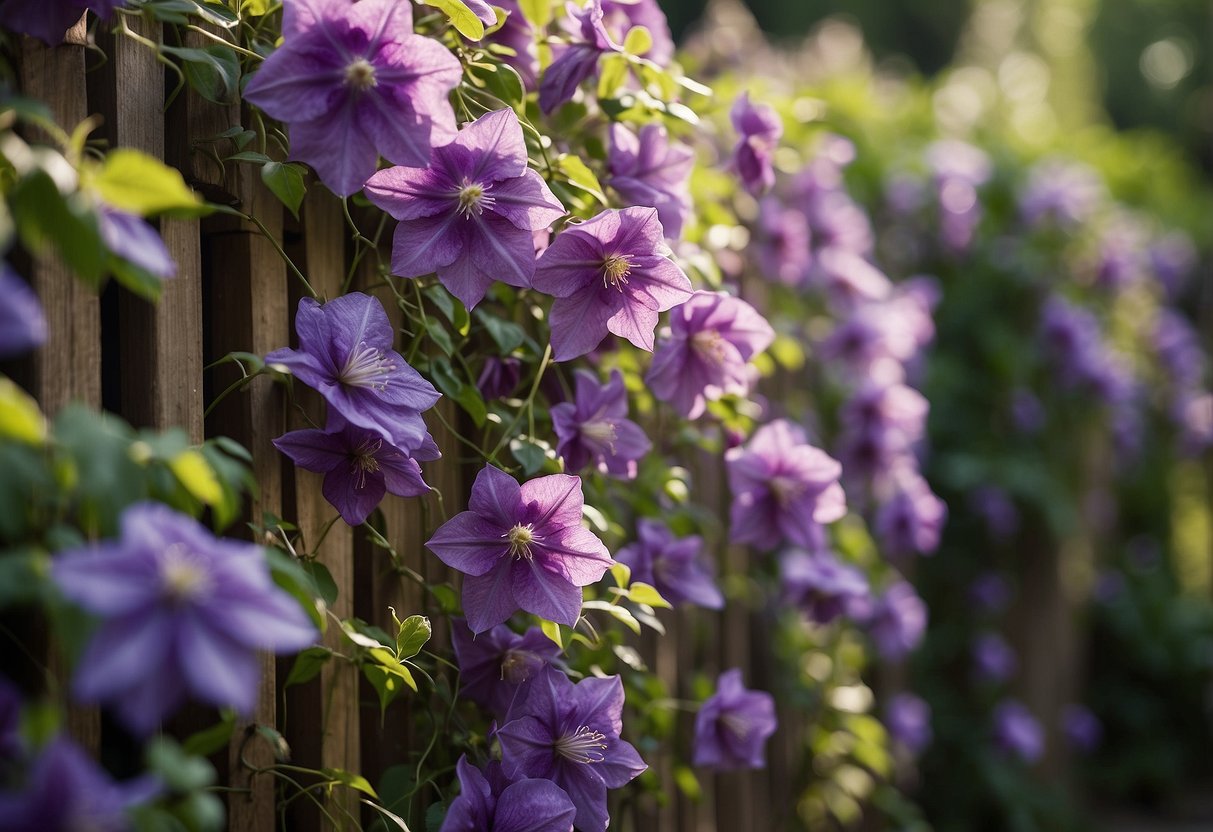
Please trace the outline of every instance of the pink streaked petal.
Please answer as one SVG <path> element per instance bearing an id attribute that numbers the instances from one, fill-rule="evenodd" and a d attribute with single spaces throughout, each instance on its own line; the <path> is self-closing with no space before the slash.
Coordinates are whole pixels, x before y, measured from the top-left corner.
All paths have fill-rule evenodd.
<path id="1" fill-rule="evenodd" d="M 292 159 L 303 161 L 311 166 L 326 186 L 339 196 L 349 196 L 360 190 L 377 168 L 379 154 L 370 137 L 358 122 L 354 99 L 349 99 L 338 109 L 315 120 L 292 123 L 289 128 Z"/>
<path id="2" fill-rule="evenodd" d="M 557 535 L 548 537 L 537 548 L 538 553 L 555 568 L 572 584 L 580 587 L 597 583 L 613 563 L 607 548 L 597 536 L 588 529 L 579 525 L 566 528 Z"/>
<path id="3" fill-rule="evenodd" d="M 621 305 L 617 291 L 605 292 L 599 287 L 592 286 L 568 297 L 557 297 L 552 306 L 549 321 L 554 359 L 558 361 L 571 360 L 595 349 L 608 332 L 608 323 L 619 310 Z M 539 278 L 538 271 L 533 286 Z M 657 313 L 653 313 L 654 325 Z"/>
<path id="4" fill-rule="evenodd" d="M 451 144 L 467 149 L 470 157 L 476 159 L 475 166 L 464 173 L 468 180 L 475 182 L 493 182 L 521 177 L 527 169 L 527 151 L 520 123 L 514 111 L 508 108 L 489 112 L 463 127 Z"/>
<path id="5" fill-rule="evenodd" d="M 304 429 L 290 432 L 273 440 L 274 446 L 292 460 L 297 466 L 313 472 L 324 473 L 347 461 L 348 455 L 344 442 L 332 434 L 314 429 Z"/>
<path id="6" fill-rule="evenodd" d="M 625 338 L 639 348 L 651 352 L 654 345 L 654 333 L 659 317 L 657 311 L 639 303 L 625 302 L 618 305 L 617 311 L 607 319 L 606 328 L 613 334 Z"/>
<path id="7" fill-rule="evenodd" d="M 245 88 L 246 99 L 274 118 L 293 122 L 305 122 L 328 114 L 348 94 L 343 87 L 343 71 L 339 55 L 330 48 L 326 41 L 315 33 L 276 51 L 265 60 Z"/>

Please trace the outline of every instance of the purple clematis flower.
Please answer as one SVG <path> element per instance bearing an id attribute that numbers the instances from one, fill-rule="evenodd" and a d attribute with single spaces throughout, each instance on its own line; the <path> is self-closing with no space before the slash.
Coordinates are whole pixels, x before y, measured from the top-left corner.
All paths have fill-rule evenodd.
<path id="1" fill-rule="evenodd" d="M 511 356 L 500 358 L 490 355 L 486 359 L 480 375 L 477 381 L 477 388 L 486 401 L 502 398 L 510 395 L 517 387 L 521 379 L 521 363 L 518 359 Z"/>
<path id="2" fill-rule="evenodd" d="M 126 725 L 143 736 L 177 708 L 188 693 L 207 703 L 249 713 L 256 701 L 260 671 L 257 651 L 295 652 L 315 642 L 317 632 L 298 603 L 273 583 L 262 549 L 249 543 L 216 538 L 196 521 L 157 503 L 138 503 L 123 512 L 121 538 L 61 554 L 52 566 L 53 579 L 64 596 L 102 621 L 76 668 L 73 693 L 83 702 L 111 702 Z"/>
<path id="3" fill-rule="evenodd" d="M 521 636 L 502 623 L 478 635 L 473 634 L 464 620 L 457 619 L 452 622 L 452 643 L 460 670 L 460 695 L 488 709 L 499 718 L 503 718 L 515 708 L 524 704 L 529 694 L 529 681 L 560 655 L 561 649 L 537 628 L 533 627 Z"/>
<path id="4" fill-rule="evenodd" d="M 433 444 L 420 412 L 433 406 L 441 395 L 393 350 L 394 331 L 379 300 L 364 293 L 349 293 L 322 305 L 310 298 L 300 300 L 295 323 L 300 349 L 277 349 L 266 356 L 267 363 L 284 365 L 301 381 L 320 392 L 338 414 L 353 425 L 375 431 L 395 447 L 412 455 Z"/>
<path id="5" fill-rule="evenodd" d="M 102 205 L 98 211 L 98 225 L 101 238 L 109 251 L 139 269 L 162 280 L 176 277 L 177 266 L 161 237 L 154 227 L 137 215 Z"/>
<path id="6" fill-rule="evenodd" d="M 441 283 L 470 310 L 479 302 L 496 279 L 517 287 L 529 287 L 534 270 L 535 256 L 533 234 L 565 215 L 565 210 L 539 175 L 528 168 L 526 147 L 520 124 L 514 110 L 504 109 L 487 113 L 463 128 L 449 144 L 435 148 L 424 167 L 394 167 L 374 173 L 364 187 L 369 200 L 399 221 L 393 240 L 392 272 L 408 279 L 436 272 Z"/>
<path id="7" fill-rule="evenodd" d="M 764 746 L 767 739 L 775 732 L 777 725 L 773 698 L 766 692 L 746 689 L 743 684 L 741 670 L 735 667 L 721 674 L 718 680 L 716 693 L 703 702 L 695 719 L 693 765 L 720 770 L 756 769 L 765 768 Z"/>
<path id="8" fill-rule="evenodd" d="M 624 692 L 620 677 L 588 677 L 575 684 L 561 673 L 549 667 L 533 680 L 529 697 L 520 717 L 504 725 L 497 734 L 501 746 L 503 770 L 511 777 L 537 777 L 552 781 L 568 794 L 576 808 L 575 827 L 583 832 L 604 832 L 609 822 L 606 804 L 607 790 L 621 787 L 648 768 L 632 745 L 620 738 Z"/>
<path id="9" fill-rule="evenodd" d="M 155 798 L 163 787 L 155 778 L 145 776 L 120 784 L 115 782 L 73 742 L 65 738 L 56 738 L 43 749 L 29 770 L 24 789 L 18 792 L 0 792 L 0 827 L 7 832 L 71 832 L 76 829 L 94 832 L 125 832 L 133 828 L 128 810 Z"/>
<path id="10" fill-rule="evenodd" d="M 1027 764 L 1033 763 L 1040 759 L 1044 752 L 1045 741 L 1043 729 L 1038 721 L 1023 704 L 1015 700 L 1004 700 L 995 709 L 993 717 L 995 742 L 1004 752 L 1012 754 Z"/>
<path id="11" fill-rule="evenodd" d="M 638 461 L 648 453 L 652 446 L 642 429 L 627 417 L 628 405 L 622 374 L 614 369 L 608 384 L 601 385 L 593 373 L 579 369 L 576 374 L 575 401 L 557 404 L 549 411 L 558 439 L 556 450 L 564 461 L 566 470 L 578 471 L 592 463 L 599 472 L 621 479 L 635 479 L 638 469 Z"/>
<path id="12" fill-rule="evenodd" d="M 526 90 L 534 90 L 537 84 L 539 71 L 539 63 L 535 29 L 522 11 L 518 0 L 494 0 L 493 5 L 504 9 L 507 15 L 503 24 L 496 32 L 486 36 L 485 41 L 499 44 L 513 50 L 516 54 L 508 60 L 509 65 L 517 71 Z"/>
<path id="13" fill-rule="evenodd" d="M 858 604 L 862 605 L 870 596 L 870 587 L 866 576 L 857 568 L 841 563 L 833 553 L 824 550 L 813 552 L 791 550 L 780 557 L 781 581 L 786 601 L 795 606 L 811 620 L 823 625 L 846 613 Z"/>
<path id="14" fill-rule="evenodd" d="M 646 381 L 657 398 L 668 402 L 681 414 L 693 420 L 703 414 L 707 401 L 714 401 L 727 394 L 743 396 L 749 392 L 750 377 L 748 362 L 773 343 L 775 333 L 764 317 L 746 302 L 721 292 L 698 291 L 671 313 L 669 336 L 663 338 L 654 356 Z"/>
<path id="15" fill-rule="evenodd" d="M 1062 717 L 1062 730 L 1068 744 L 1075 750 L 1086 753 L 1094 751 L 1099 745 L 1103 736 L 1103 725 L 1097 716 L 1087 707 L 1077 704 L 1068 704 L 1063 708 Z"/>
<path id="16" fill-rule="evenodd" d="M 628 33 L 633 27 L 642 26 L 647 29 L 651 37 L 652 44 L 649 49 L 639 55 L 661 65 L 666 65 L 673 56 L 675 47 L 668 21 L 657 0 L 602 0 L 605 27 L 615 41 L 621 43 L 625 42 Z"/>
<path id="17" fill-rule="evenodd" d="M 1013 676 L 1018 666 L 1016 655 L 1008 643 L 997 633 L 983 633 L 974 640 L 971 650 L 975 673 L 982 681 L 997 683 L 1005 682 Z"/>
<path id="18" fill-rule="evenodd" d="M 387 492 L 404 497 L 419 496 L 429 492 L 416 459 L 436 460 L 440 455 L 432 439 L 411 454 L 390 444 L 377 432 L 351 424 L 335 413 L 330 419 L 326 430 L 308 429 L 292 431 L 272 441 L 275 446 L 302 468 L 325 475 L 322 490 L 325 499 L 337 509 L 346 523 L 352 526 L 360 525 L 380 503 Z"/>
<path id="19" fill-rule="evenodd" d="M 475 479 L 469 501 L 469 508 L 442 525 L 425 545 L 447 565 L 463 573 L 463 606 L 473 633 L 481 633 L 507 620 L 518 609 L 573 627 L 580 614 L 583 587 L 598 581 L 613 562 L 604 544 L 581 524 L 583 501 L 580 477 L 556 474 L 531 480 L 520 486 L 514 478 L 492 465 L 486 465 Z"/>
<path id="20" fill-rule="evenodd" d="M 743 92 L 733 105 L 731 112 L 732 123 L 740 138 L 733 152 L 733 166 L 740 177 L 744 187 L 753 195 L 761 195 L 774 185 L 775 174 L 772 161 L 774 153 L 783 132 L 783 124 L 775 110 L 768 105 L 751 103 L 748 92 Z"/>
<path id="21" fill-rule="evenodd" d="M 45 343 L 47 336 L 47 324 L 39 299 L 31 287 L 13 272 L 7 264 L 0 262 L 0 360 L 21 355 Z"/>
<path id="22" fill-rule="evenodd" d="M 557 362 L 576 358 L 593 350 L 609 332 L 625 339 L 644 350 L 652 351 L 658 314 L 685 302 L 691 295 L 691 282 L 679 267 L 669 259 L 656 209 L 632 207 L 621 210 L 606 210 L 584 223 L 568 226 L 540 256 L 532 283 L 534 289 L 554 297 L 550 318 L 552 348 Z"/>
<path id="23" fill-rule="evenodd" d="M 622 51 L 612 39 L 603 22 L 604 14 L 602 0 L 589 0 L 582 9 L 572 2 L 566 3 L 567 21 L 571 30 L 571 43 L 554 50 L 554 60 L 544 73 L 539 86 L 539 104 L 543 113 L 548 114 L 573 98 L 580 84 L 597 72 L 598 60 L 603 54 Z"/>
<path id="24" fill-rule="evenodd" d="M 611 143 L 608 159 L 610 175 L 606 181 L 628 205 L 656 208 L 665 234 L 672 239 L 679 239 L 684 224 L 691 213 L 689 179 L 695 158 L 694 151 L 685 145 L 671 142 L 665 127 L 658 123 L 645 124 L 637 134 L 621 123 L 614 123 L 610 130 Z"/>
<path id="25" fill-rule="evenodd" d="M 556 784 L 544 779 L 523 779 L 511 782 L 501 772 L 501 765 L 493 760 L 483 773 L 469 762 L 465 755 L 458 760 L 456 768 L 460 786 L 460 795 L 451 803 L 439 832 L 571 832 L 576 810 L 568 795 Z"/>
<path id="26" fill-rule="evenodd" d="M 283 45 L 263 62 L 245 89 L 245 99 L 289 126 L 292 157 L 312 165 L 325 185 L 342 197 L 356 193 L 376 170 L 380 155 L 395 164 L 419 167 L 429 164 L 431 147 L 446 144 L 456 136 L 455 118 L 447 96 L 463 77 L 460 63 L 438 40 L 413 34 L 412 3 L 393 0 L 290 0 L 283 10 Z"/>
<path id="27" fill-rule="evenodd" d="M 947 505 L 933 493 L 924 479 L 916 474 L 901 475 L 896 490 L 892 497 L 880 507 L 875 521 L 876 531 L 885 549 L 892 555 L 905 555 L 913 553 L 924 555 L 932 554 L 939 546 L 943 526 L 947 517 Z"/>
<path id="28" fill-rule="evenodd" d="M 809 444 L 802 429 L 784 420 L 776 420 L 759 429 L 746 446 L 729 450 L 725 455 L 729 484 L 733 495 L 730 538 L 735 542 L 751 544 L 761 549 L 773 549 L 782 542 L 808 547 L 814 546 L 819 525 L 833 522 L 846 515 L 846 498 L 839 480 L 841 465 L 823 451 Z"/>
<path id="29" fill-rule="evenodd" d="M 763 276 L 789 286 L 796 287 L 803 285 L 809 276 L 813 261 L 811 245 L 812 235 L 807 218 L 801 210 L 785 206 L 780 200 L 769 195 L 760 202 L 758 220 L 751 229 L 757 262 Z"/>
<path id="30" fill-rule="evenodd" d="M 931 721 L 931 708 L 924 700 L 911 693 L 903 692 L 892 697 L 885 709 L 885 723 L 891 737 L 903 745 L 912 755 L 918 755 L 931 743 L 933 736 Z"/>
<path id="31" fill-rule="evenodd" d="M 927 624 L 928 613 L 926 605 L 907 581 L 899 580 L 885 589 L 884 593 L 873 603 L 866 617 L 867 629 L 879 653 L 886 659 L 895 660 L 902 658 L 916 648 L 924 636 Z"/>
<path id="32" fill-rule="evenodd" d="M 59 45 L 64 39 L 66 32 L 77 23 L 86 11 L 91 11 L 103 20 L 109 20 L 115 8 L 124 5 L 123 0 L 55 0 L 48 2 L 44 0 L 0 0 L 0 20 L 4 27 L 14 32 L 30 35 L 51 46 Z"/>
<path id="33" fill-rule="evenodd" d="M 678 539 L 665 524 L 657 520 L 642 518 L 637 522 L 637 541 L 616 553 L 616 560 L 630 567 L 632 580 L 653 585 L 667 601 L 676 606 L 690 603 L 709 609 L 723 609 L 724 600 L 704 556 L 703 539 L 697 535 Z"/>

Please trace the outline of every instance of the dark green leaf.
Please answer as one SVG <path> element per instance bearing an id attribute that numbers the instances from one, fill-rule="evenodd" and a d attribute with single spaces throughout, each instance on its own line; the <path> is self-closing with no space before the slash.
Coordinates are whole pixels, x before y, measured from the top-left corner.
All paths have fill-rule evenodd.
<path id="1" fill-rule="evenodd" d="M 319 674 L 322 668 L 333 656 L 333 651 L 325 647 L 315 646 L 305 650 L 298 655 L 284 683 L 285 687 L 306 683 Z"/>
<path id="2" fill-rule="evenodd" d="M 269 161 L 264 164 L 261 170 L 261 178 L 266 185 L 292 213 L 298 219 L 299 210 L 306 192 L 302 167 L 296 164 Z"/>
<path id="3" fill-rule="evenodd" d="M 234 716 L 229 716 L 222 721 L 208 728 L 193 734 L 184 741 L 182 748 L 186 754 L 207 757 L 227 746 L 234 732 L 236 722 Z"/>

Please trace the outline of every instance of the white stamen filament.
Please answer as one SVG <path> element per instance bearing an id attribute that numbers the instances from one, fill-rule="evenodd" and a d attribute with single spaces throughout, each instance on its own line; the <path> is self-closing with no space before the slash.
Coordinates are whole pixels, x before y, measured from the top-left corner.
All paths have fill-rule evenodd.
<path id="1" fill-rule="evenodd" d="M 531 544 L 540 540 L 533 530 L 533 524 L 517 524 L 501 537 L 508 539 L 510 556 L 516 559 L 524 559 L 531 560 L 533 556 L 531 549 Z"/>
<path id="2" fill-rule="evenodd" d="M 583 423 L 580 429 L 581 434 L 588 440 L 598 444 L 605 444 L 613 454 L 618 435 L 615 423 L 608 420 L 599 420 Z"/>
<path id="3" fill-rule="evenodd" d="M 609 257 L 603 262 L 603 288 L 609 288 L 613 287 L 622 293 L 624 285 L 628 284 L 628 279 L 632 266 L 632 261 L 629 255 L 616 254 Z"/>
<path id="4" fill-rule="evenodd" d="M 709 363 L 716 366 L 722 365 L 725 357 L 724 339 L 717 330 L 704 330 L 694 334 L 691 338 L 691 344 L 696 353 Z"/>
<path id="5" fill-rule="evenodd" d="M 344 366 L 341 370 L 338 379 L 342 383 L 349 386 L 382 390 L 386 388 L 386 382 L 380 379 L 394 370 L 394 361 L 385 355 L 384 351 L 369 346 L 363 341 L 357 348 L 351 351 Z"/>
<path id="6" fill-rule="evenodd" d="M 578 727 L 573 734 L 564 736 L 556 740 L 553 747 L 559 755 L 573 762 L 588 764 L 603 762 L 605 758 L 604 750 L 608 747 L 604 741 L 606 737 L 601 733 L 583 725 Z"/>
<path id="7" fill-rule="evenodd" d="M 357 480 L 357 488 L 361 490 L 366 487 L 366 479 L 368 474 L 378 472 L 381 464 L 375 455 L 383 445 L 383 439 L 377 439 L 373 441 L 367 440 L 355 449 L 351 456 L 351 471 Z"/>
<path id="8" fill-rule="evenodd" d="M 464 217 L 479 216 L 486 209 L 492 209 L 495 203 L 495 199 L 486 193 L 483 185 L 465 180 L 460 188 L 456 193 L 459 205 L 458 210 Z"/>
<path id="9" fill-rule="evenodd" d="M 750 723 L 742 717 L 735 714 L 725 714 L 720 717 L 721 724 L 740 741 L 745 740 L 750 730 Z"/>
<path id="10" fill-rule="evenodd" d="M 196 559 L 182 543 L 169 546 L 166 550 L 161 568 L 161 581 L 163 590 L 168 599 L 174 603 L 186 603 L 203 595 L 211 588 L 211 578 L 205 569 L 200 566 Z"/>

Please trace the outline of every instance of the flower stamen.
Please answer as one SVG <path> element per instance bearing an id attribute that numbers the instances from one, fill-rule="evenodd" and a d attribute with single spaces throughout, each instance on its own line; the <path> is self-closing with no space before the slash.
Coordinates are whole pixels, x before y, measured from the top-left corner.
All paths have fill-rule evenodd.
<path id="1" fill-rule="evenodd" d="M 387 388 L 387 382 L 381 379 L 395 368 L 394 361 L 382 350 L 374 348 L 362 342 L 359 347 L 351 351 L 344 366 L 339 373 L 338 380 L 347 386 L 383 390 Z"/>
<path id="2" fill-rule="evenodd" d="M 355 90 L 361 92 L 377 86 L 376 69 L 374 65 L 365 58 L 360 57 L 349 64 L 345 70 L 345 84 Z"/>
<path id="3" fill-rule="evenodd" d="M 561 737 L 554 742 L 554 749 L 557 754 L 573 762 L 584 764 L 599 763 L 605 761 L 606 736 L 600 732 L 594 730 L 587 726 L 583 725 L 578 727 L 573 734 Z"/>
<path id="4" fill-rule="evenodd" d="M 495 199 L 487 194 L 483 185 L 465 180 L 457 193 L 458 205 L 458 212 L 465 217 L 478 216 L 486 209 L 491 209 L 495 203 Z"/>
<path id="5" fill-rule="evenodd" d="M 184 604 L 197 599 L 206 593 L 211 585 L 211 579 L 207 572 L 202 569 L 184 545 L 179 543 L 169 546 L 165 551 L 160 575 L 163 592 L 173 604 Z"/>
<path id="6" fill-rule="evenodd" d="M 603 263 L 603 288 L 615 288 L 619 291 L 623 292 L 623 286 L 627 284 L 633 263 L 630 255 L 616 254 L 605 259 Z"/>
<path id="7" fill-rule="evenodd" d="M 532 560 L 533 556 L 530 545 L 540 539 L 533 531 L 533 524 L 517 524 L 502 536 L 508 539 L 510 556 L 516 559 Z"/>

